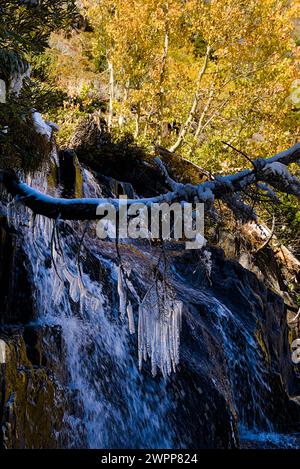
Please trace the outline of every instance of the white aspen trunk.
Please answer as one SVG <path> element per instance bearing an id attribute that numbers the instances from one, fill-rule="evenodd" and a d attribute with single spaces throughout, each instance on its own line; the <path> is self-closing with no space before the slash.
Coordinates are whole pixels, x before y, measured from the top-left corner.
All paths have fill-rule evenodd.
<path id="1" fill-rule="evenodd" d="M 158 135 L 157 139 L 159 144 L 161 143 L 163 127 L 162 124 L 163 113 L 164 103 L 164 84 L 166 72 L 166 67 L 168 54 L 169 44 L 169 31 L 167 22 L 165 28 L 164 47 L 162 59 L 159 84 L 159 101 L 157 121 Z"/>
<path id="2" fill-rule="evenodd" d="M 136 120 L 136 124 L 135 129 L 134 138 L 137 138 L 139 136 L 140 130 L 140 113 L 141 115 L 140 103 L 138 103 L 137 107 Z"/>
<path id="3" fill-rule="evenodd" d="M 200 88 L 201 82 L 207 68 L 209 55 L 211 50 L 210 46 L 207 46 L 206 54 L 204 60 L 204 62 L 199 72 L 196 86 L 196 90 L 191 108 L 187 119 L 180 131 L 178 138 L 174 145 L 169 148 L 169 152 L 175 152 L 182 144 L 184 140 L 192 122 L 196 112 L 199 103 L 200 97 Z"/>
<path id="4" fill-rule="evenodd" d="M 192 155 L 197 147 L 198 146 L 198 142 L 199 136 L 201 133 L 203 129 L 203 125 L 204 119 L 210 107 L 211 102 L 213 101 L 214 95 L 214 85 L 213 85 L 210 92 L 209 97 L 199 119 L 198 125 L 194 136 L 195 138 L 195 142 L 191 147 L 189 151 L 189 155 Z"/>
<path id="5" fill-rule="evenodd" d="M 111 130 L 112 126 L 113 116 L 113 111 L 114 91 L 114 71 L 112 62 L 107 57 L 109 76 L 109 101 L 108 118 L 107 120 L 108 130 Z"/>
<path id="6" fill-rule="evenodd" d="M 119 127 L 121 130 L 124 125 L 125 120 L 124 113 L 124 108 L 125 104 L 128 99 L 129 95 L 129 90 L 130 84 L 129 80 L 128 80 L 125 85 L 125 87 L 123 97 L 122 110 L 119 116 L 118 123 L 119 123 Z"/>
<path id="7" fill-rule="evenodd" d="M 199 119 L 198 125 L 195 133 L 195 137 L 197 140 L 202 130 L 204 119 L 209 109 L 214 97 L 214 88 L 213 86 L 210 92 L 209 97 L 201 115 Z"/>

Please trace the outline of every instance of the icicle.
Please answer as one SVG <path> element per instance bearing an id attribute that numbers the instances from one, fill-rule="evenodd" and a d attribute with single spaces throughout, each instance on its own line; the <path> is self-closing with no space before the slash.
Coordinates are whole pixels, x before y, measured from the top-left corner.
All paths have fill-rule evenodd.
<path id="1" fill-rule="evenodd" d="M 151 360 L 151 365 L 152 373 L 155 377 L 158 368 L 160 368 L 164 376 L 168 375 L 175 370 L 179 360 L 180 331 L 181 327 L 182 305 L 180 301 L 173 299 L 171 290 L 164 291 L 162 283 L 148 292 L 146 297 L 139 307 L 138 338 L 139 366 L 142 367 L 142 362 L 147 360 L 148 356 Z"/>
<path id="2" fill-rule="evenodd" d="M 74 279 L 70 284 L 70 288 L 69 290 L 70 296 L 75 303 L 78 303 L 80 300 L 80 291 L 79 287 L 78 280 L 79 279 L 75 278 Z"/>
<path id="3" fill-rule="evenodd" d="M 212 268 L 212 257 L 211 252 L 205 249 L 205 250 L 202 251 L 201 256 L 201 260 L 205 268 L 208 278 L 211 278 Z"/>
<path id="4" fill-rule="evenodd" d="M 67 280 L 69 284 L 69 292 L 70 296 L 75 303 L 78 303 L 80 299 L 80 290 L 79 286 L 78 275 L 74 275 L 68 268 L 64 268 L 64 275 Z"/>
<path id="5" fill-rule="evenodd" d="M 12 227 L 16 225 L 16 208 L 15 199 L 12 199 L 7 205 L 7 220 L 9 227 Z"/>
<path id="6" fill-rule="evenodd" d="M 124 282 L 122 268 L 120 265 L 118 268 L 118 284 L 117 289 L 118 287 L 119 303 L 119 310 L 121 318 L 122 320 L 125 316 L 126 312 L 126 291 L 124 287 Z"/>
<path id="7" fill-rule="evenodd" d="M 135 332 L 135 327 L 133 313 L 133 309 L 131 303 L 129 302 L 127 306 L 127 314 L 128 318 L 129 330 L 130 334 L 134 334 Z"/>

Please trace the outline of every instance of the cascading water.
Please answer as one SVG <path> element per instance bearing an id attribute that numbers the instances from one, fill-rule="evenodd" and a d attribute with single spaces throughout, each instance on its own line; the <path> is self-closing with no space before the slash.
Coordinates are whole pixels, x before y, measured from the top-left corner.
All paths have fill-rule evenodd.
<path id="1" fill-rule="evenodd" d="M 232 402 L 238 415 L 238 426 L 240 441 L 257 447 L 300 448 L 300 436 L 298 432 L 289 434 L 289 430 L 293 427 L 293 423 L 276 423 L 270 414 L 275 411 L 268 410 L 268 403 L 273 401 L 274 395 L 274 385 L 270 376 L 273 372 L 278 377 L 280 372 L 275 369 L 270 373 L 272 368 L 271 357 L 265 357 L 266 351 L 258 344 L 256 316 L 251 314 L 245 303 L 245 309 L 238 315 L 233 312 L 222 301 L 205 289 L 199 288 L 197 296 L 206 307 L 209 319 L 209 330 L 213 337 L 218 337 L 219 348 L 222 350 L 227 379 Z M 213 378 L 215 384 L 220 390 L 224 388 L 224 381 Z M 177 272 L 179 280 L 186 283 L 186 278 L 182 277 L 181 273 Z M 275 324 L 268 326 L 276 328 Z"/>
<path id="2" fill-rule="evenodd" d="M 214 372 L 213 358 L 209 356 L 204 363 L 205 372 L 213 384 L 216 399 L 220 395 L 224 396 L 225 408 L 233 408 L 239 417 L 241 436 L 247 434 L 249 428 L 257 435 L 277 435 L 276 428 L 263 408 L 273 392 L 269 385 L 267 368 L 248 321 L 235 314 L 210 292 L 197 283 L 193 290 L 187 278 L 183 278 L 174 267 L 172 285 L 141 278 L 142 287 L 131 281 L 129 269 L 136 270 L 135 260 L 121 268 L 114 244 L 105 246 L 96 237 L 96 224 L 53 221 L 41 216 L 35 216 L 16 199 L 3 206 L 10 224 L 16 229 L 28 261 L 27 269 L 34 287 L 34 297 L 37 323 L 43 326 L 59 326 L 65 343 L 69 385 L 75 399 L 76 412 L 65 411 L 64 424 L 67 436 L 62 447 L 117 448 L 159 448 L 186 447 L 188 443 L 194 446 L 193 440 L 182 440 L 178 437 L 173 418 L 182 402 L 184 408 L 191 406 L 197 426 L 203 412 L 203 407 L 195 412 L 192 404 L 184 402 L 185 389 L 177 389 L 169 375 L 174 371 L 179 361 L 179 345 L 184 301 L 192 303 L 191 296 L 196 295 L 196 303 L 206 305 L 209 315 L 201 330 L 209 329 L 209 338 L 202 336 L 209 351 L 212 342 L 219 340 L 223 355 L 219 374 Z M 61 197 L 62 188 L 48 185 L 46 171 L 27 178 L 28 183 L 42 192 Z M 100 185 L 88 170 L 81 169 L 83 197 L 102 197 Z M 202 398 L 195 383 L 189 382 L 189 369 L 183 382 L 192 389 L 200 403 Z M 231 433 L 229 444 L 237 444 L 232 418 L 233 414 L 229 414 L 230 427 L 226 430 Z M 197 349 L 197 361 L 201 362 L 199 351 L 202 337 L 196 337 Z M 185 363 L 192 359 L 193 349 L 186 351 Z M 146 271 L 152 254 L 146 251 L 142 254 L 147 256 Z M 192 322 L 188 324 L 192 336 L 194 326 Z M 178 292 L 187 295 L 185 300 L 179 297 Z M 202 320 L 197 312 L 196 322 Z M 151 359 L 151 370 L 146 362 Z M 208 404 L 203 404 L 205 414 Z"/>
<path id="3" fill-rule="evenodd" d="M 83 228 L 77 223 L 66 222 L 61 229 L 56 222 L 40 216 L 33 217 L 32 213 L 13 200 L 8 207 L 8 220 L 19 232 L 21 227 L 24 246 L 32 274 L 38 323 L 44 325 L 60 325 L 66 347 L 68 371 L 70 375 L 70 385 L 78 394 L 77 405 L 82 408 L 80 416 L 65 415 L 65 423 L 71 430 L 70 448 L 86 445 L 90 448 L 143 447 L 157 448 L 162 447 L 172 447 L 173 432 L 166 415 L 172 410 L 172 403 L 166 391 L 166 379 L 160 376 L 147 381 L 140 372 L 137 356 L 134 354 L 126 317 L 114 313 L 115 305 L 110 305 L 105 293 L 105 285 L 100 281 L 92 280 L 81 265 L 78 257 Z M 102 195 L 92 175 L 86 169 L 83 173 L 83 188 L 87 197 Z M 118 278 L 116 263 L 106 259 L 98 252 L 94 252 L 99 265 L 104 266 L 117 290 Z M 153 340 L 149 333 L 146 338 L 147 344 L 143 343 L 143 353 L 146 360 L 147 351 L 164 368 L 164 354 L 170 368 L 169 350 L 159 348 L 159 358 L 155 357 L 148 340 Z M 178 341 L 178 312 L 173 324 L 170 310 L 171 323 L 166 321 L 161 325 L 167 324 L 165 336 L 169 334 L 173 341 Z M 49 191 L 45 176 L 39 174 L 27 181 L 33 186 L 45 192 Z M 149 320 L 145 327 L 160 328 L 159 322 L 152 325 Z M 159 329 L 156 335 L 162 343 L 164 338 Z M 171 344 L 172 348 L 177 350 L 178 344 Z M 143 328 L 140 333 L 143 342 Z M 174 365 L 177 358 L 172 357 Z M 96 230 L 94 225 L 90 230 Z"/>

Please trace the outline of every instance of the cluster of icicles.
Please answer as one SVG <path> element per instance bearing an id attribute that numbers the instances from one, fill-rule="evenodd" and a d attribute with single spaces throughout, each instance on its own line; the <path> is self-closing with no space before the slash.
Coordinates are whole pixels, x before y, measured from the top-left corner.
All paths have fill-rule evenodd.
<path id="1" fill-rule="evenodd" d="M 163 374 L 169 374 L 174 371 L 179 361 L 179 355 L 180 335 L 182 311 L 182 302 L 174 298 L 172 290 L 160 281 L 155 281 L 150 287 L 142 300 L 139 300 L 138 311 L 138 341 L 139 363 L 140 369 L 142 366 L 142 362 L 147 360 L 150 356 L 153 376 L 157 374 L 157 368 L 160 368 Z M 118 284 L 119 306 L 121 317 L 123 317 L 127 314 L 130 334 L 135 334 L 135 327 L 132 304 L 127 300 L 125 275 L 121 266 L 118 269 Z"/>
<path id="2" fill-rule="evenodd" d="M 30 251 L 32 266 L 35 276 L 34 281 L 38 290 L 43 287 L 37 285 L 41 280 L 45 260 L 51 250 L 52 270 L 52 282 L 51 301 L 47 302 L 49 309 L 60 308 L 70 309 L 66 304 L 68 300 L 65 294 L 66 282 L 69 286 L 69 296 L 73 303 L 77 303 L 81 311 L 87 308 L 95 309 L 102 308 L 105 301 L 101 285 L 96 285 L 86 273 L 82 274 L 82 268 L 76 259 L 75 249 L 71 248 L 70 244 L 80 243 L 80 236 L 75 236 L 76 232 L 80 233 L 82 229 L 79 225 L 73 230 L 73 238 L 64 239 L 63 235 L 55 233 L 55 221 L 39 216 L 35 216 L 15 200 L 8 203 L 7 216 L 11 225 L 18 229 L 22 226 L 28 226 L 26 236 L 36 252 Z M 182 303 L 174 297 L 173 291 L 161 282 L 155 282 L 149 289 L 142 299 L 135 293 L 137 308 L 133 307 L 127 296 L 128 281 L 122 267 L 114 264 L 109 267 L 117 284 L 119 303 L 120 320 L 127 321 L 130 334 L 134 334 L 136 330 L 134 314 L 134 310 L 138 310 L 138 325 L 137 323 L 139 365 L 141 369 L 143 362 L 150 358 L 152 374 L 155 375 L 159 368 L 165 377 L 176 369 L 179 359 L 180 331 L 181 327 Z M 88 170 L 83 170 L 83 188 L 85 197 L 101 197 L 101 189 L 92 174 Z M 33 178 L 29 178 L 27 183 L 46 193 L 48 189 L 46 176 L 39 174 Z M 39 303 L 42 308 L 46 307 L 42 292 Z M 67 222 L 72 228 L 74 223 Z"/>

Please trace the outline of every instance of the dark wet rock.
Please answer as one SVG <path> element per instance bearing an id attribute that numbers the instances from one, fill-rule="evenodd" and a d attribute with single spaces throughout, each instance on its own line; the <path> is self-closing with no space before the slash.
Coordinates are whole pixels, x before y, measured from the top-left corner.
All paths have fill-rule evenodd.
<path id="1" fill-rule="evenodd" d="M 231 448 L 252 444 L 240 438 L 240 428 L 245 427 L 266 431 L 295 432 L 299 429 L 299 374 L 291 359 L 290 342 L 300 332 L 294 328 L 292 335 L 287 326 L 285 305 L 281 297 L 272 292 L 257 276 L 234 261 L 227 260 L 220 249 L 208 248 L 212 263 L 210 272 L 203 261 L 203 252 L 196 251 L 186 252 L 181 244 L 165 245 L 167 281 L 183 305 L 183 314 L 179 365 L 171 377 L 152 376 L 149 359 L 137 373 L 137 337 L 129 336 L 127 353 L 133 358 L 130 367 L 124 369 L 125 359 L 120 365 L 114 355 L 100 353 L 92 340 L 82 344 L 84 352 L 82 373 L 91 373 L 85 383 L 102 393 L 101 412 L 111 414 L 117 408 L 117 416 L 112 415 L 104 431 L 112 434 L 112 440 L 120 448 L 129 443 L 142 446 L 138 433 L 147 430 L 147 419 L 153 415 L 159 419 L 152 407 L 168 397 L 167 424 L 161 422 L 164 431 L 172 430 L 173 447 L 192 448 Z M 22 236 L 8 227 L 3 219 L 0 226 L 0 316 L 1 320 L 0 337 L 7 345 L 7 363 L 0 368 L 0 391 L 1 445 L 8 448 L 50 448 L 87 446 L 87 428 L 80 386 L 74 387 L 66 361 L 66 345 L 59 326 L 38 326 L 33 292 L 35 287 L 30 265 L 22 247 Z M 154 271 L 163 281 L 165 273 L 156 268 L 163 249 L 145 242 L 119 245 L 118 257 L 115 242 L 103 242 L 88 236 L 79 252 L 81 233 L 76 225 L 60 223 L 59 233 L 64 242 L 64 256 L 77 260 L 79 254 L 82 274 L 88 274 L 90 281 L 102 285 L 104 317 L 113 323 L 120 321 L 119 302 L 116 277 L 116 267 L 120 259 L 130 281 L 141 299 L 152 283 Z M 91 119 L 78 133 L 72 144 L 80 161 L 94 171 L 104 196 L 126 194 L 152 195 L 167 189 L 158 171 L 131 142 L 113 142 L 104 124 Z M 61 155 L 62 166 L 58 182 L 53 176 L 53 187 L 58 183 L 65 196 L 75 196 L 82 185 L 82 179 L 78 179 L 78 167 L 75 154 L 66 152 Z M 137 395 L 146 401 L 151 393 L 155 395 L 143 415 L 134 415 L 136 401 L 131 407 L 125 388 L 132 379 Z M 75 300 L 65 296 L 76 319 L 85 320 Z M 137 328 L 137 299 L 129 293 Z M 54 261 L 50 257 L 45 264 L 46 273 Z M 102 331 L 110 340 L 109 331 Z M 181 169 L 174 167 L 174 174 Z"/>
<path id="2" fill-rule="evenodd" d="M 98 121 L 92 116 L 88 116 L 78 127 L 70 144 L 71 149 L 75 151 L 78 158 L 81 163 L 87 166 L 101 178 L 106 177 L 114 179 L 120 182 L 130 183 L 137 194 L 147 196 L 151 196 L 156 195 L 166 190 L 164 179 L 157 167 L 153 164 L 152 159 L 144 150 L 136 145 L 130 135 L 126 136 L 119 140 L 115 140 L 108 132 L 104 121 Z"/>
<path id="3" fill-rule="evenodd" d="M 191 337 L 194 343 L 193 351 L 197 347 L 197 357 L 194 361 L 200 375 L 203 369 L 212 377 L 212 381 L 218 383 L 217 388 L 221 389 L 227 404 L 233 409 L 239 423 L 245 425 L 266 430 L 272 425 L 285 431 L 297 430 L 300 413 L 299 403 L 292 396 L 299 396 L 299 383 L 293 370 L 286 318 L 286 310 L 282 299 L 266 288 L 253 273 L 243 269 L 237 262 L 225 260 L 223 252 L 213 249 L 212 254 L 213 266 L 209 282 L 204 271 L 198 270 L 198 275 L 194 275 L 198 265 L 191 254 L 187 254 L 176 261 L 176 267 L 184 281 L 179 290 L 182 298 L 190 313 L 184 316 L 190 325 L 184 329 L 182 351 L 183 357 L 189 357 L 191 351 L 185 349 L 191 345 Z M 203 291 L 207 297 L 219 302 L 229 310 L 229 317 L 218 317 L 212 313 L 212 305 L 196 298 L 199 291 Z"/>
<path id="4" fill-rule="evenodd" d="M 296 431 L 300 416 L 298 400 L 299 384 L 291 359 L 285 308 L 282 299 L 265 287 L 254 275 L 235 262 L 226 260 L 222 251 L 211 248 L 212 270 L 210 276 L 196 254 L 178 250 L 168 252 L 170 280 L 177 296 L 184 304 L 183 324 L 181 335 L 180 363 L 176 372 L 169 377 L 167 388 L 172 405 L 168 418 L 175 436 L 174 446 L 194 448 L 231 448 L 239 446 L 239 426 L 257 427 L 266 432 L 272 425 L 282 431 Z M 83 423 L 80 396 L 75 389 L 70 390 L 68 373 L 65 363 L 66 350 L 59 327 L 28 325 L 18 328 L 2 327 L 0 336 L 8 345 L 8 364 L 1 372 L 2 392 L 1 396 L 2 434 L 2 445 L 6 447 L 69 447 L 73 445 L 68 439 L 73 430 L 65 416 L 70 415 L 77 419 L 83 436 L 86 430 Z M 115 258 L 114 246 L 102 243 L 101 257 L 91 250 L 87 250 L 83 264 L 83 270 L 90 272 L 91 277 L 101 282 L 107 301 L 105 308 L 112 321 L 118 318 L 118 298 L 115 281 L 109 267 L 109 261 Z M 125 246 L 120 247 L 124 267 L 131 267 L 130 279 L 141 295 L 147 286 L 149 275 L 156 260 L 155 255 L 150 258 L 147 246 L 143 245 L 138 249 L 129 249 Z M 105 378 L 115 385 L 107 393 L 107 399 L 120 399 L 120 407 L 124 406 L 121 389 L 115 394 L 116 379 L 113 359 L 107 358 L 107 363 L 101 363 L 106 370 Z M 147 388 L 151 382 L 151 392 L 159 392 L 159 378 L 153 378 L 147 362 L 141 372 L 141 386 Z M 136 339 L 132 338 L 131 354 L 136 355 Z M 96 353 L 91 343 L 90 358 Z"/>
<path id="5" fill-rule="evenodd" d="M 80 413 L 80 403 L 66 385 L 68 377 L 65 365 L 65 355 L 60 332 L 58 327 L 25 326 L 27 327 L 0 327 L 0 339 L 6 343 L 6 364 L 0 365 L 0 448 L 57 448 L 65 445 L 70 446 L 68 431 L 68 425 L 65 421 L 65 414 L 75 415 Z"/>
<path id="6" fill-rule="evenodd" d="M 59 153 L 59 167 L 58 171 L 59 175 L 59 183 L 63 186 L 62 197 L 66 198 L 67 197 L 71 198 L 75 197 L 76 179 L 76 162 L 77 158 L 75 152 L 68 150 L 61 150 Z"/>
<path id="7" fill-rule="evenodd" d="M 35 315 L 32 297 L 32 291 L 33 287 L 29 279 L 30 274 L 26 267 L 28 265 L 26 257 L 16 233 L 8 227 L 6 219 L 3 216 L 0 220 L 0 280 L 1 284 L 0 295 L 0 324 L 9 324 L 26 323 L 33 319 Z"/>
<path id="8" fill-rule="evenodd" d="M 264 286 L 253 273 L 245 269 L 235 261 L 228 261 L 221 250 L 211 248 L 212 260 L 212 271 L 210 277 L 195 253 L 168 253 L 172 260 L 169 270 L 176 272 L 172 277 L 172 284 L 184 305 L 183 326 L 181 337 L 180 362 L 176 374 L 171 376 L 169 388 L 175 407 L 172 414 L 173 427 L 176 431 L 177 438 L 188 447 L 232 447 L 239 446 L 239 427 L 244 425 L 248 427 L 267 431 L 272 428 L 283 433 L 287 433 L 298 430 L 300 413 L 299 400 L 299 380 L 296 375 L 292 361 L 285 307 L 283 300 Z M 136 280 L 142 285 L 147 273 L 148 266 L 141 258 L 134 262 L 139 264 L 139 272 L 135 272 Z M 220 305 L 221 311 L 217 312 L 216 305 Z M 123 252 L 123 259 L 126 265 L 126 257 Z"/>

